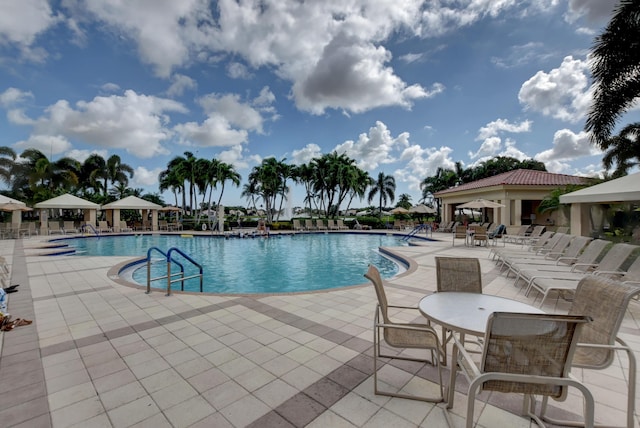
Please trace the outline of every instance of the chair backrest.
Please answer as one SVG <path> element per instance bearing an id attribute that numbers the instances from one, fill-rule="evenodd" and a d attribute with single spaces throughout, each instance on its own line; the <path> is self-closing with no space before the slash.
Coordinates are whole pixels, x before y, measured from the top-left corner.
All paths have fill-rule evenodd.
<path id="1" fill-rule="evenodd" d="M 487 228 L 483 226 L 477 226 L 479 227 L 475 227 L 474 236 L 474 240 L 478 241 L 482 241 L 482 240 L 486 241 L 488 239 L 487 234 Z"/>
<path id="2" fill-rule="evenodd" d="M 383 281 L 377 268 L 373 265 L 369 265 L 367 273 L 364 276 L 372 282 L 374 286 L 378 300 L 379 305 L 383 318 L 385 324 L 389 323 L 389 319 L 387 313 L 388 307 L 388 303 L 384 289 Z"/>
<path id="3" fill-rule="evenodd" d="M 568 376 L 572 360 L 580 334 L 581 327 L 589 321 L 589 316 L 583 315 L 532 314 L 495 312 L 488 319 L 485 336 L 485 342 L 480 369 L 481 373 L 494 372 L 522 375 L 562 378 Z M 482 389 L 510 393 L 519 393 L 548 396 L 561 400 L 566 397 L 568 386 L 556 385 L 551 378 L 548 383 L 538 384 L 507 380 L 489 380 L 483 383 Z"/>
<path id="4" fill-rule="evenodd" d="M 549 231 L 544 233 L 538 237 L 533 239 L 531 246 L 537 248 L 541 248 L 547 250 L 551 250 L 556 244 L 566 234 L 562 234 L 554 233 Z"/>
<path id="5" fill-rule="evenodd" d="M 569 227 L 567 226 L 556 227 L 556 233 L 567 233 L 569 231 Z"/>
<path id="6" fill-rule="evenodd" d="M 560 253 L 564 251 L 574 238 L 573 235 L 564 234 L 560 234 L 560 237 L 555 243 L 549 250 L 549 252 L 553 252 Z"/>
<path id="7" fill-rule="evenodd" d="M 317 218 L 316 223 L 317 228 L 322 229 L 326 228 L 325 223 L 324 225 L 324 220 L 320 219 L 318 219 Z"/>
<path id="8" fill-rule="evenodd" d="M 306 227 L 308 228 L 312 228 L 314 227 L 313 224 L 313 220 L 311 219 L 306 219 L 305 222 Z"/>
<path id="9" fill-rule="evenodd" d="M 466 238 L 467 228 L 466 226 L 462 225 L 457 225 L 454 230 L 455 238 Z"/>
<path id="10" fill-rule="evenodd" d="M 127 225 L 126 221 L 122 220 L 120 222 L 120 228 L 121 230 L 128 229 L 128 225 Z M 165 220 L 165 224 L 167 223 Z"/>
<path id="11" fill-rule="evenodd" d="M 561 254 L 554 258 L 564 257 L 573 258 L 577 258 L 580 253 L 585 247 L 588 243 L 592 241 L 592 238 L 588 237 L 580 236 L 575 236 Z M 572 259 L 569 263 L 573 263 Z M 572 235 L 566 235 L 569 236 L 574 236 Z"/>
<path id="12" fill-rule="evenodd" d="M 606 248 L 609 246 L 610 242 L 605 240 L 600 239 L 596 239 L 591 241 L 581 254 L 577 257 L 576 264 L 592 264 L 596 262 L 596 261 Z M 583 267 L 577 266 L 576 269 L 584 271 L 589 267 Z"/>
<path id="13" fill-rule="evenodd" d="M 298 219 L 294 219 L 292 220 L 294 229 L 296 229 L 301 228 L 300 221 Z"/>
<path id="14" fill-rule="evenodd" d="M 619 243 L 613 245 L 598 264 L 597 269 L 599 271 L 618 271 L 622 265 L 631 254 L 639 246 L 623 243 Z"/>
<path id="15" fill-rule="evenodd" d="M 64 222 L 63 228 L 66 230 L 71 230 L 75 229 L 74 222 L 72 221 L 64 221 Z"/>
<path id="16" fill-rule="evenodd" d="M 622 276 L 621 281 L 629 281 L 640 282 L 640 254 L 624 273 L 623 278 Z"/>
<path id="17" fill-rule="evenodd" d="M 545 226 L 534 226 L 534 227 L 530 235 L 528 236 L 531 238 L 535 238 L 541 236 L 545 230 Z"/>
<path id="18" fill-rule="evenodd" d="M 327 222 L 327 227 L 330 228 L 334 228 L 336 227 L 333 219 L 328 219 Z"/>
<path id="19" fill-rule="evenodd" d="M 626 313 L 629 301 L 640 292 L 640 286 L 629 284 L 624 284 L 601 276 L 587 275 L 579 283 L 574 295 L 574 300 L 569 311 L 569 315 L 587 315 L 593 319 L 592 323 L 584 327 L 580 336 L 580 343 L 604 345 L 614 345 L 617 334 Z M 614 350 L 609 348 L 592 348 L 579 346 L 574 354 L 573 365 L 577 367 L 602 368 L 608 367 L 613 361 L 615 354 Z"/>
<path id="20" fill-rule="evenodd" d="M 447 257 L 435 257 L 436 266 L 437 288 L 438 292 L 454 291 L 461 292 L 482 293 L 482 280 L 479 260 L 475 258 Z"/>
<path id="21" fill-rule="evenodd" d="M 48 225 L 49 230 L 58 230 L 60 229 L 60 225 L 59 221 L 50 221 L 49 220 Z"/>

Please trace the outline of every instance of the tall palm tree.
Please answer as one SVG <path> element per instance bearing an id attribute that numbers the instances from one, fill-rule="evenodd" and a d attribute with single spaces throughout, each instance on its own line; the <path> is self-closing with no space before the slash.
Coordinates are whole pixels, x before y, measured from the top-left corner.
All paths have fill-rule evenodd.
<path id="1" fill-rule="evenodd" d="M 66 157 L 61 158 L 54 162 L 50 162 L 46 155 L 36 149 L 26 149 L 20 156 L 23 160 L 14 165 L 14 176 L 19 176 L 24 178 L 15 181 L 14 185 L 17 183 L 24 187 L 19 191 L 23 194 L 30 194 L 30 199 L 35 202 L 47 199 L 51 197 L 72 189 L 78 185 L 81 166 L 79 162 L 74 159 Z"/>
<path id="2" fill-rule="evenodd" d="M 79 178 L 82 186 L 85 193 L 100 194 L 104 194 L 107 190 L 102 183 L 108 179 L 106 161 L 100 154 L 92 154 L 82 164 Z"/>
<path id="3" fill-rule="evenodd" d="M 634 103 L 640 93 L 640 2 L 635 0 L 622 0 L 614 10 L 613 16 L 603 33 L 596 38 L 592 49 L 591 70 L 594 81 L 595 93 L 585 126 L 585 130 L 591 133 L 592 142 L 599 146 L 606 145 L 618 120 Z"/>
<path id="4" fill-rule="evenodd" d="M 0 180 L 6 184 L 10 184 L 12 179 L 12 172 L 15 162 L 17 156 L 15 152 L 12 148 L 8 147 L 0 147 Z"/>
<path id="5" fill-rule="evenodd" d="M 220 162 L 217 169 L 216 174 L 216 183 L 221 183 L 221 189 L 217 204 L 220 205 L 221 203 L 225 188 L 225 182 L 230 181 L 235 187 L 239 187 L 241 180 L 241 175 L 234 169 L 233 165 L 224 162 Z"/>
<path id="6" fill-rule="evenodd" d="M 174 194 L 175 206 L 178 206 L 178 193 L 181 192 L 184 197 L 184 181 L 179 178 L 175 168 L 169 168 L 160 172 L 158 179 L 159 179 L 159 188 L 160 192 L 165 192 L 163 191 L 170 190 Z"/>
<path id="7" fill-rule="evenodd" d="M 373 183 L 368 195 L 368 202 L 371 203 L 378 194 L 379 202 L 379 216 L 381 219 L 382 213 L 383 203 L 386 205 L 388 201 L 392 203 L 394 199 L 396 186 L 395 179 L 392 175 L 386 175 L 382 172 L 380 172 L 377 179 Z"/>
<path id="8" fill-rule="evenodd" d="M 407 194 L 403 193 L 404 194 L 399 195 L 399 199 L 397 205 L 396 203 L 396 207 L 401 207 L 407 209 L 411 208 L 412 204 L 411 203 L 411 196 Z"/>
<path id="9" fill-rule="evenodd" d="M 610 170 L 615 163 L 616 168 L 613 174 L 614 178 L 626 175 L 629 169 L 640 164 L 640 121 L 626 126 L 621 130 L 619 134 L 608 139 L 601 145 L 602 149 L 607 150 L 603 158 L 603 163 L 606 169 Z"/>
<path id="10" fill-rule="evenodd" d="M 134 174 L 134 171 L 132 167 L 122 162 L 119 156 L 114 154 L 107 159 L 106 164 L 106 172 L 104 180 L 104 190 L 106 196 L 107 188 L 107 183 L 109 182 L 113 185 L 117 183 L 123 184 L 126 186 L 128 183 L 128 178 L 133 178 Z"/>

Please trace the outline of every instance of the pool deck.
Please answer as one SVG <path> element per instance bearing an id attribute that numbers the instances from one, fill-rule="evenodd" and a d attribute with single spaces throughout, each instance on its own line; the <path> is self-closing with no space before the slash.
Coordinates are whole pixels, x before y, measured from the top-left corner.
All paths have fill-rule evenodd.
<path id="1" fill-rule="evenodd" d="M 5 427 L 296 427 L 447 427 L 444 405 L 374 395 L 372 381 L 372 327 L 376 296 L 370 284 L 324 292 L 261 296 L 224 296 L 154 292 L 147 294 L 140 288 L 124 286 L 108 272 L 131 257 L 37 256 L 46 236 L 0 241 L 0 253 L 11 267 L 12 284 L 20 283 L 19 292 L 9 294 L 9 312 L 16 318 L 33 319 L 31 325 L 0 333 L 0 426 Z M 413 270 L 388 282 L 387 293 L 391 304 L 416 305 L 422 297 L 436 290 L 434 255 L 479 257 L 483 274 L 484 292 L 535 304 L 536 292 L 529 297 L 508 278 L 498 272 L 487 248 L 451 244 L 451 235 L 434 233 L 435 241 L 418 246 L 394 247 L 395 252 L 414 261 Z M 627 361 L 621 353 L 612 367 L 602 371 L 573 370 L 589 387 L 596 398 L 596 419 L 606 425 L 625 423 Z M 519 416 L 521 401 L 508 396 L 484 394 L 475 409 L 479 426 L 529 427 L 535 425 Z M 380 368 L 381 379 L 409 391 L 433 390 L 435 370 L 430 366 L 395 362 Z M 619 334 L 634 350 L 637 358 L 640 351 L 640 303 L 632 301 Z M 459 377 L 455 406 L 448 414 L 456 427 L 464 426 L 465 404 L 464 379 Z M 580 396 L 573 390 L 566 402 L 552 405 L 581 414 Z M 570 304 L 550 296 L 543 309 L 548 312 L 565 312 Z M 396 318 L 408 321 L 421 319 L 400 312 Z M 636 428 L 638 424 L 638 400 L 636 396 Z"/>

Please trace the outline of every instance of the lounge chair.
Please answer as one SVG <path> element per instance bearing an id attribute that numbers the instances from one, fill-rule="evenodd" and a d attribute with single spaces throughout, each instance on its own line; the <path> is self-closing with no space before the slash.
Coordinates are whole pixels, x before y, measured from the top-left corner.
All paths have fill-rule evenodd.
<path id="1" fill-rule="evenodd" d="M 305 219 L 305 228 L 307 231 L 316 230 L 317 230 L 317 228 L 314 224 L 312 219 Z"/>
<path id="2" fill-rule="evenodd" d="M 49 221 L 48 224 L 48 233 L 49 235 L 56 234 L 64 234 L 64 230 L 60 227 L 60 222 L 58 221 Z"/>
<path id="3" fill-rule="evenodd" d="M 533 288 L 542 294 L 541 307 L 551 291 L 556 291 L 562 293 L 574 293 L 580 280 L 584 278 L 585 273 L 573 272 L 558 272 L 538 271 L 534 273 L 527 271 L 521 271 L 521 277 L 528 280 L 527 290 L 525 294 L 528 295 Z M 620 243 L 614 245 L 605 255 L 601 261 L 593 267 L 593 269 L 587 274 L 596 275 L 620 275 L 624 273 L 620 268 L 633 251 L 638 247 L 633 245 Z"/>
<path id="4" fill-rule="evenodd" d="M 413 307 L 389 305 L 385 292 L 383 282 L 378 270 L 374 266 L 370 265 L 367 272 L 364 276 L 373 283 L 378 300 L 374 320 L 374 362 L 374 394 L 432 402 L 444 402 L 444 392 L 441 367 L 438 361 L 443 354 L 437 334 L 431 326 L 425 324 L 407 323 L 396 322 L 391 319 L 388 312 L 388 308 L 401 309 L 414 312 L 414 316 L 419 316 L 418 308 Z M 378 374 L 378 362 L 379 358 L 417 361 L 422 363 L 430 361 L 422 358 L 414 358 L 400 354 L 392 355 L 382 354 L 382 348 L 381 343 L 383 339 L 385 344 L 393 348 L 408 348 L 429 350 L 432 354 L 436 353 L 438 358 L 433 358 L 430 362 L 438 368 L 439 382 L 439 395 L 429 397 L 384 391 L 379 389 Z"/>
<path id="5" fill-rule="evenodd" d="M 107 221 L 99 221 L 97 230 L 99 233 L 108 232 L 112 232 L 112 228 L 109 226 Z"/>
<path id="6" fill-rule="evenodd" d="M 553 266 L 565 266 L 569 267 L 578 261 L 578 258 L 593 239 L 589 237 L 564 235 L 572 240 L 562 251 L 555 251 L 555 248 L 561 248 L 564 244 L 563 240 L 559 241 L 553 249 L 542 256 L 534 257 L 522 257 L 517 256 L 512 258 L 507 257 L 507 262 L 511 271 L 517 275 L 521 269 L 527 269 L 556 270 Z M 593 263 L 599 254 L 607 244 L 603 242 L 601 248 L 598 253 L 592 254 L 596 251 L 590 251 L 585 256 L 585 260 L 581 263 Z"/>
<path id="7" fill-rule="evenodd" d="M 292 220 L 293 226 L 293 230 L 296 231 L 303 231 L 304 229 L 300 223 L 300 220 L 296 219 L 294 219 Z"/>
<path id="8" fill-rule="evenodd" d="M 336 223 L 339 230 L 347 230 L 350 228 L 344 224 L 342 219 L 338 219 L 337 221 L 336 219 Z"/>
<path id="9" fill-rule="evenodd" d="M 133 229 L 127 225 L 126 221 L 122 221 L 122 219 L 119 223 L 119 232 L 129 232 L 133 231 Z"/>
<path id="10" fill-rule="evenodd" d="M 317 230 L 328 230 L 327 227 L 322 219 L 317 219 L 316 222 L 316 226 Z"/>
<path id="11" fill-rule="evenodd" d="M 165 220 L 160 220 L 158 223 L 158 228 L 161 232 L 163 230 L 168 231 L 168 222 Z"/>
<path id="12" fill-rule="evenodd" d="M 527 237 L 526 232 L 528 230 L 528 226 L 516 226 L 515 227 L 509 226 L 507 228 L 507 234 L 504 236 L 505 242 L 512 243 L 522 243 L 525 238 Z"/>
<path id="13" fill-rule="evenodd" d="M 65 234 L 76 233 L 80 233 L 79 232 L 78 228 L 76 228 L 73 221 L 64 221 L 63 226 L 64 235 Z"/>
<path id="14" fill-rule="evenodd" d="M 328 219 L 327 222 L 327 226 L 329 230 L 339 230 L 339 227 L 336 225 L 334 220 L 332 219 Z"/>
<path id="15" fill-rule="evenodd" d="M 506 266 L 512 272 L 517 273 L 519 269 L 517 269 L 513 266 L 519 263 L 523 264 L 527 263 L 527 260 L 538 260 L 542 257 L 546 257 L 549 254 L 561 254 L 568 245 L 570 244 L 574 237 L 572 235 L 562 234 L 556 234 L 541 247 L 539 248 L 535 252 L 531 251 L 527 253 L 522 253 L 516 252 L 512 255 L 503 255 L 501 269 L 502 269 Z"/>

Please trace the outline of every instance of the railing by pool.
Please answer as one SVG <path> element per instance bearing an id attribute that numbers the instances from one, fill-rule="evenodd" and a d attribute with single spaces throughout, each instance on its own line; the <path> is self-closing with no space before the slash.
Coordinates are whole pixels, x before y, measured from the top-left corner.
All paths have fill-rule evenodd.
<path id="1" fill-rule="evenodd" d="M 181 282 L 181 291 L 184 291 L 184 281 L 193 278 L 200 278 L 200 292 L 203 292 L 203 270 L 202 266 L 178 248 L 174 247 L 170 248 L 166 253 L 157 247 L 150 247 L 147 252 L 147 294 L 151 293 L 151 282 L 154 281 L 166 279 L 167 281 L 167 290 L 166 294 L 168 297 L 171 293 L 171 286 L 173 282 Z M 164 258 L 160 260 L 165 260 L 167 265 L 167 274 L 162 276 L 155 277 L 151 278 L 151 265 L 153 261 L 151 256 L 153 251 L 159 252 Z M 182 257 L 190 262 L 199 269 L 199 273 L 185 277 L 184 274 L 185 270 L 183 265 L 172 257 L 173 252 L 179 253 Z M 171 268 L 172 262 L 179 266 L 181 272 L 172 273 Z"/>

